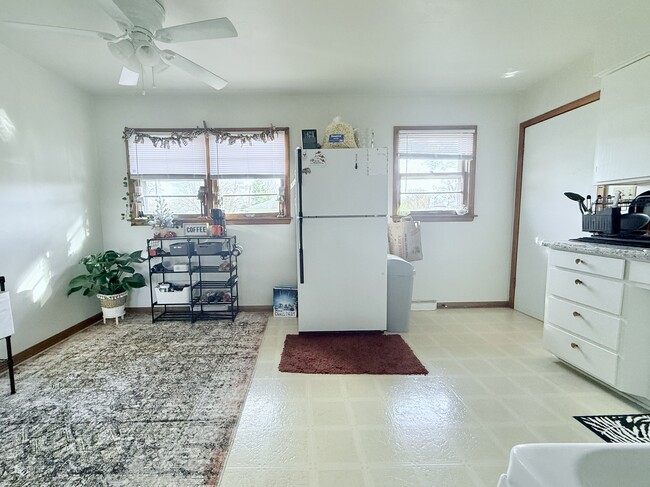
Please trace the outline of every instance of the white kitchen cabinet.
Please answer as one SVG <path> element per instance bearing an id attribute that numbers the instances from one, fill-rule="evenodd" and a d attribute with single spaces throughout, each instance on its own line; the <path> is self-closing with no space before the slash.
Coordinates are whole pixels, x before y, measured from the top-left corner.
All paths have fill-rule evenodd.
<path id="1" fill-rule="evenodd" d="M 650 404 L 650 355 L 648 351 L 650 340 L 650 263 L 615 257 L 609 257 L 562 250 L 550 250 L 544 328 L 544 344 L 549 351 L 565 362 L 645 404 Z"/>
<path id="2" fill-rule="evenodd" d="M 650 181 L 650 84 L 650 55 L 603 78 L 601 92 L 599 121 L 594 169 L 594 180 L 595 184 L 638 182 Z"/>

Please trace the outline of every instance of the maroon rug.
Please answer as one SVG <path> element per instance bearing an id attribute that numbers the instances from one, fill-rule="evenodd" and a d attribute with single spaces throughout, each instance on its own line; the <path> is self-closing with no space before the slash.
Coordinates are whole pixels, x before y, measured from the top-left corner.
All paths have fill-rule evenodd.
<path id="1" fill-rule="evenodd" d="M 363 334 L 359 333 L 308 333 L 299 335 L 287 335 L 279 366 L 281 372 L 317 374 L 360 374 L 425 375 L 429 373 L 400 335 Z"/>

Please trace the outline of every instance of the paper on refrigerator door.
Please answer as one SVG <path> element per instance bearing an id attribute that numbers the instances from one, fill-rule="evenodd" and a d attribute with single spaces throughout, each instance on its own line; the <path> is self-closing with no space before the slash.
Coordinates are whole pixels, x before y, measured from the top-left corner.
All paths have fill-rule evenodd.
<path id="1" fill-rule="evenodd" d="M 0 339 L 14 334 L 14 327 L 12 314 L 10 301 L 9 292 L 0 292 Z"/>
<path id="2" fill-rule="evenodd" d="M 378 175 L 387 175 L 388 171 L 388 161 L 386 152 L 369 149 L 368 152 L 368 161 L 367 170 L 369 176 Z"/>

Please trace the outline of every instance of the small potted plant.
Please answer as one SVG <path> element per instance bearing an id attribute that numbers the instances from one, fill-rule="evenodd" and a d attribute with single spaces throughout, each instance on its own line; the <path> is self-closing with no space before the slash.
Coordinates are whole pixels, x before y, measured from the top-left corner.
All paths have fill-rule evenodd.
<path id="1" fill-rule="evenodd" d="M 104 324 L 107 318 L 115 318 L 117 323 L 119 318 L 125 314 L 125 307 L 129 289 L 140 288 L 146 286 L 145 277 L 131 266 L 135 263 L 142 263 L 145 259 L 141 257 L 142 251 L 135 251 L 131 253 L 120 253 L 113 250 L 103 252 L 83 257 L 80 262 L 86 269 L 86 273 L 75 277 L 69 282 L 67 295 L 80 291 L 86 296 L 97 296 L 102 308 Z"/>

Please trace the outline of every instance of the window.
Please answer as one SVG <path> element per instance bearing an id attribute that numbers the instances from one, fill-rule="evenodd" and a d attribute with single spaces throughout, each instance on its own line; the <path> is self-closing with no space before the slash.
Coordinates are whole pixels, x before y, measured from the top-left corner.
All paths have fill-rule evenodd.
<path id="1" fill-rule="evenodd" d="M 171 144 L 167 147 L 155 146 L 149 138 L 136 142 L 136 137 L 132 135 L 126 140 L 128 157 L 128 185 L 131 202 L 131 221 L 144 224 L 162 202 L 180 221 L 192 221 L 209 216 L 211 208 L 219 208 L 225 211 L 228 221 L 232 223 L 270 223 L 287 222 L 290 216 L 288 207 L 289 147 L 288 128 L 279 129 L 272 140 L 252 140 L 243 143 L 232 138 L 257 134 L 262 129 L 223 129 L 231 137 L 220 137 L 209 133 L 201 134 L 180 144 Z M 154 137 L 169 137 L 172 132 L 159 130 L 140 130 Z M 192 132 L 188 129 L 181 132 Z"/>
<path id="2" fill-rule="evenodd" d="M 394 127 L 394 180 L 393 215 L 410 215 L 420 221 L 471 221 L 474 217 L 474 181 L 477 126 L 446 126 L 444 127 Z"/>

